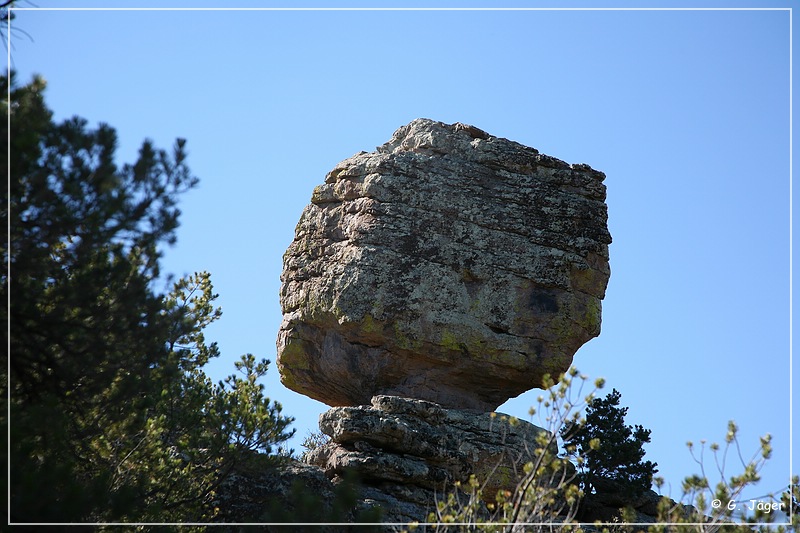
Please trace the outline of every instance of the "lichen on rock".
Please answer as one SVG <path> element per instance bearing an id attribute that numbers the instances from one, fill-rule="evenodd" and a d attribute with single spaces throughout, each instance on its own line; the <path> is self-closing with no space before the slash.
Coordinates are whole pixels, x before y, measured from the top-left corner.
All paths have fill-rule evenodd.
<path id="1" fill-rule="evenodd" d="M 427 401 L 388 396 L 375 396 L 368 406 L 335 407 L 320 415 L 320 428 L 331 440 L 307 453 L 304 460 L 318 467 L 332 480 L 353 471 L 379 501 L 394 499 L 394 503 L 384 505 L 384 511 L 392 520 L 421 520 L 434 510 L 437 497 L 451 490 L 455 482 L 467 482 L 472 475 L 481 480 L 485 494 L 491 502 L 499 490 L 514 490 L 524 475 L 524 464 L 535 459 L 540 440 L 551 441 L 552 434 L 528 422 L 497 413 L 478 413 L 474 411 L 449 409 Z M 550 451 L 556 453 L 554 441 Z M 398 515 L 398 509 L 406 509 Z"/>
<path id="2" fill-rule="evenodd" d="M 339 163 L 313 191 L 311 203 L 305 208 L 284 258 L 280 299 L 284 315 L 277 339 L 279 372 L 285 386 L 333 406 L 368 405 L 373 396 L 388 395 L 427 400 L 449 408 L 491 411 L 509 398 L 541 385 L 544 374 L 556 375 L 567 370 L 577 349 L 600 332 L 601 304 L 609 278 L 607 213 L 603 173 L 584 165 L 571 165 L 515 142 L 490 135 L 475 127 L 417 119 L 397 130 L 390 141 L 370 153 L 362 152 Z"/>

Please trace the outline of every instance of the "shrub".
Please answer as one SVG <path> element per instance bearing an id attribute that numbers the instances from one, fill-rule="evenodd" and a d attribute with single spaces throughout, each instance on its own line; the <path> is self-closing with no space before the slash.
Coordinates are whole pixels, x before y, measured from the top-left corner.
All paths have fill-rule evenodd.
<path id="1" fill-rule="evenodd" d="M 429 517 L 427 524 L 413 524 L 401 531 L 446 532 L 497 532 L 512 533 L 534 531 L 586 531 L 635 533 L 639 531 L 680 533 L 788 531 L 784 526 L 775 527 L 776 513 L 756 510 L 748 512 L 752 500 L 743 499 L 743 491 L 759 482 L 759 474 L 771 454 L 770 435 L 762 436 L 759 448 L 748 461 L 743 459 L 737 436 L 738 428 L 734 422 L 729 423 L 724 447 L 714 444 L 709 445 L 720 480 L 713 489 L 706 473 L 705 441 L 696 455 L 694 444 L 689 443 L 690 452 L 700 468 L 700 473 L 685 477 L 679 502 L 663 496 L 657 507 L 657 522 L 645 528 L 632 524 L 637 518 L 631 507 L 624 508 L 612 524 L 597 524 L 585 529 L 577 521 L 578 505 L 585 502 L 586 491 L 621 483 L 628 483 L 629 494 L 646 490 L 652 480 L 661 490 L 664 479 L 654 477 L 656 464 L 643 461 L 642 443 L 649 442 L 650 432 L 640 426 L 630 427 L 623 423 L 627 409 L 617 407 L 621 395 L 615 390 L 602 400 L 594 400 L 594 391 L 584 398 L 588 407 L 586 418 L 581 418 L 578 406 L 571 401 L 579 372 L 573 369 L 556 383 L 549 381 L 547 397 L 539 397 L 537 409 L 531 409 L 531 414 L 538 413 L 545 423 L 541 425 L 551 432 L 535 444 L 531 458 L 524 468 L 526 475 L 513 491 L 500 491 L 496 497 L 496 504 L 485 504 L 484 483 L 473 476 L 466 483 L 457 483 Z M 800 487 L 795 476 L 789 489 L 779 497 L 768 495 L 760 499 L 787 514 L 794 511 L 793 522 L 789 530 L 797 530 L 800 505 Z M 725 472 L 726 460 L 735 453 L 744 469 L 736 476 Z M 552 453 L 556 435 L 565 435 L 563 454 Z M 617 428 L 617 435 L 604 435 L 596 430 L 601 427 Z M 629 464 L 615 462 L 614 458 L 628 458 Z M 580 376 L 579 394 L 587 377 Z M 603 442 L 607 443 L 604 454 L 591 454 L 603 449 Z M 598 379 L 595 391 L 604 384 Z"/>
<path id="2" fill-rule="evenodd" d="M 582 424 L 581 407 L 592 400 L 595 391 L 603 385 L 602 379 L 595 382 L 595 389 L 581 400 L 586 378 L 573 368 L 566 374 L 562 375 L 557 383 L 546 377 L 547 395 L 538 397 L 538 407 L 530 410 L 531 417 L 538 415 L 537 424 L 546 429 L 531 446 L 530 454 L 523 466 L 524 476 L 513 491 L 501 490 L 489 500 L 495 503 L 486 504 L 484 496 L 485 481 L 472 477 L 465 483 L 458 482 L 446 498 L 438 502 L 436 511 L 428 517 L 430 525 L 412 525 L 410 529 L 451 533 L 456 531 L 519 532 L 552 531 L 552 524 L 558 524 L 561 531 L 577 528 L 574 519 L 583 493 L 575 482 L 576 470 L 565 454 L 558 454 L 558 437 L 563 427 Z M 509 423 L 516 421 L 512 416 Z"/>
<path id="3" fill-rule="evenodd" d="M 774 521 L 775 515 L 759 509 L 753 509 L 754 513 L 748 513 L 751 500 L 743 499 L 743 492 L 749 487 L 756 485 L 760 479 L 760 472 L 772 454 L 770 434 L 761 437 L 759 449 L 748 460 L 744 460 L 738 440 L 738 428 L 734 421 L 729 421 L 724 446 L 714 443 L 707 447 L 703 440 L 698 453 L 692 441 L 686 444 L 701 473 L 688 476 L 683 480 L 681 500 L 677 503 L 665 498 L 659 507 L 658 521 L 672 526 L 659 525 L 652 528 L 653 533 L 672 531 L 679 533 L 687 532 L 748 531 L 765 529 L 766 525 Z M 705 449 L 711 451 L 719 479 L 713 489 L 706 472 Z M 724 471 L 730 455 L 734 449 L 743 471 L 738 475 L 730 475 Z M 774 503 L 779 507 L 781 503 L 772 495 L 766 495 L 758 501 Z M 657 479 L 659 489 L 664 481 Z"/>

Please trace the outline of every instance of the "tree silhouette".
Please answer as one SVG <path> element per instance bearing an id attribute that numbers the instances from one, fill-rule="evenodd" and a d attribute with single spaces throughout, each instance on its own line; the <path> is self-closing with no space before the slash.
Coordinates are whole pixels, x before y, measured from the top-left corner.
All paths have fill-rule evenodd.
<path id="1" fill-rule="evenodd" d="M 2 298 L 10 303 L 10 376 L 3 376 L 9 385 L 10 407 L 10 484 L 11 520 L 16 522 L 201 521 L 214 517 L 213 492 L 235 466 L 256 452 L 269 454 L 274 446 L 292 436 L 287 429 L 292 420 L 281 415 L 281 406 L 266 398 L 257 380 L 266 372 L 268 362 L 248 354 L 235 366 L 240 373 L 214 385 L 201 368 L 220 353 L 215 343 L 207 344 L 202 330 L 220 317 L 209 275 L 201 272 L 175 282 L 167 295 L 153 289 L 160 272 L 161 245 L 174 243 L 179 214 L 177 198 L 198 183 L 186 164 L 185 140 L 178 139 L 170 153 L 144 141 L 134 164 L 116 165 L 117 132 L 105 123 L 93 129 L 77 117 L 55 124 L 42 96 L 46 85 L 40 77 L 20 88 L 4 76 L 0 80 L 4 94 L 11 87 L 11 100 L 4 103 L 11 127 L 2 119 L 3 141 L 10 142 L 11 158 L 4 158 L 2 173 L 12 178 L 2 202 L 3 224 L 10 228 L 10 242 L 0 245 L 9 271 L 2 273 Z"/>
<path id="2" fill-rule="evenodd" d="M 618 407 L 621 395 L 615 388 L 604 399 L 595 398 L 588 405 L 584 425 L 573 424 L 564 428 L 562 435 L 567 446 L 574 446 L 576 455 L 583 458 L 579 465 L 578 480 L 585 494 L 589 496 L 599 493 L 614 493 L 625 501 L 632 502 L 650 488 L 657 465 L 649 461 L 642 461 L 645 454 L 643 444 L 650 441 L 650 430 L 644 429 L 640 424 L 634 427 L 626 425 L 624 419 L 628 409 Z"/>

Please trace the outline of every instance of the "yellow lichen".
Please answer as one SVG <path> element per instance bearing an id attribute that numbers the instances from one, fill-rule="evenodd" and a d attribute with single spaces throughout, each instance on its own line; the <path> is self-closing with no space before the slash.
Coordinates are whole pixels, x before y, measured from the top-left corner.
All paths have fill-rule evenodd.
<path id="1" fill-rule="evenodd" d="M 289 338 L 280 354 L 281 362 L 281 366 L 293 370 L 310 370 L 311 367 L 304 341 L 300 339 L 295 339 Z"/>

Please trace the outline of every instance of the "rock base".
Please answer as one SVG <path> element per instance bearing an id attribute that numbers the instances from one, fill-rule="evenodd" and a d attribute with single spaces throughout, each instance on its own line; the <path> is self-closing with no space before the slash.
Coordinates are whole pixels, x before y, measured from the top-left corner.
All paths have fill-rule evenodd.
<path id="1" fill-rule="evenodd" d="M 455 482 L 467 483 L 473 474 L 483 484 L 484 504 L 491 504 L 499 490 L 514 491 L 524 476 L 523 468 L 543 442 L 551 441 L 552 434 L 530 423 L 497 413 L 450 409 L 431 402 L 392 396 L 377 396 L 366 406 L 332 408 L 320 416 L 320 430 L 331 439 L 306 453 L 301 464 L 294 461 L 276 468 L 236 472 L 219 491 L 220 522 L 380 522 L 386 524 L 428 522 L 439 501 L 445 501 Z M 634 509 L 637 523 L 655 523 L 660 496 L 651 490 L 634 502 L 623 499 L 613 491 L 590 495 L 583 500 L 575 520 L 585 523 L 620 521 L 620 507 L 630 506 Z M 372 530 L 393 531 L 389 525 Z M 565 473 L 565 480 L 572 477 L 574 469 Z M 340 531 L 330 527 L 320 531 Z M 487 509 L 485 519 L 491 518 Z"/>
<path id="2" fill-rule="evenodd" d="M 308 453 L 305 459 L 309 464 L 319 466 L 332 480 L 354 471 L 366 488 L 365 497 L 382 505 L 389 521 L 425 521 L 437 503 L 456 481 L 467 482 L 472 475 L 485 484 L 484 493 L 490 501 L 499 490 L 513 490 L 524 475 L 521 467 L 532 458 L 538 441 L 551 439 L 548 432 L 530 423 L 495 413 L 448 409 L 431 402 L 390 396 L 375 396 L 369 406 L 332 408 L 320 416 L 320 430 L 332 439 Z"/>

